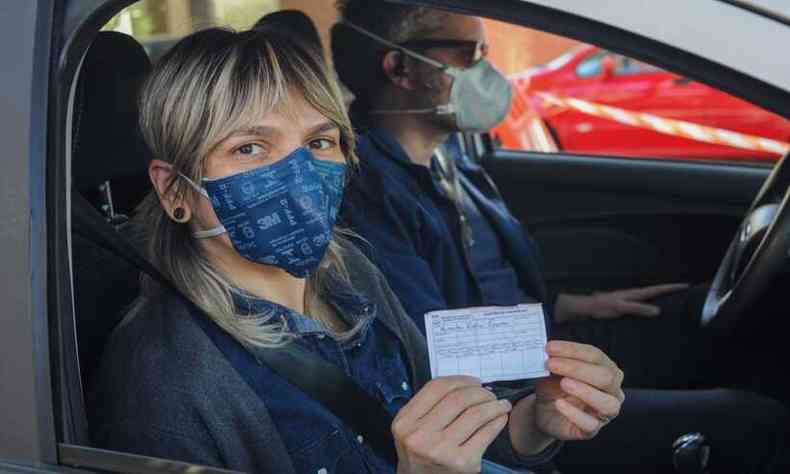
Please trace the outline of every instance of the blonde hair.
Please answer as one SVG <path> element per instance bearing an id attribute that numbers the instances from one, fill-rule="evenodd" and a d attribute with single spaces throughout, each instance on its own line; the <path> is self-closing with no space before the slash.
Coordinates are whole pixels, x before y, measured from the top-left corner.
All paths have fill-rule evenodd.
<path id="1" fill-rule="evenodd" d="M 142 87 L 140 97 L 140 128 L 154 158 L 170 163 L 176 171 L 199 183 L 202 177 L 206 159 L 213 147 L 235 129 L 251 123 L 262 114 L 276 109 L 286 111 L 293 95 L 301 94 L 305 101 L 340 128 L 341 148 L 348 162 L 356 163 L 353 130 L 343 104 L 338 86 L 318 53 L 307 49 L 279 32 L 263 29 L 240 32 L 213 28 L 190 35 L 181 41 L 157 63 Z M 198 241 L 192 236 L 190 226 L 172 221 L 152 191 L 138 208 L 135 221 L 144 239 L 149 260 L 188 298 L 225 330 L 244 344 L 255 347 L 274 347 L 287 343 L 291 336 L 284 325 L 271 314 L 240 314 L 236 302 L 238 292 L 228 278 L 206 258 Z M 320 300 L 332 281 L 351 283 L 343 258 L 349 243 L 344 230 L 336 228 L 333 239 L 317 271 L 308 277 L 305 299 L 306 313 L 326 322 L 328 307 Z M 190 201 L 203 198 L 182 179 L 175 179 L 168 190 L 175 198 Z M 147 277 L 143 285 L 143 296 L 150 296 L 162 290 Z"/>

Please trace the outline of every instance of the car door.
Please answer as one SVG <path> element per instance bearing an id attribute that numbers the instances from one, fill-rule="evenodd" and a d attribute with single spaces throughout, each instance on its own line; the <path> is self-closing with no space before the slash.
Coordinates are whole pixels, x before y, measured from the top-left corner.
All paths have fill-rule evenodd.
<path id="1" fill-rule="evenodd" d="M 510 209 L 537 241 L 543 254 L 545 275 L 552 290 L 593 291 L 665 282 L 703 283 L 711 278 L 744 213 L 768 172 L 767 168 L 755 166 L 682 163 L 671 161 L 523 152 L 491 149 L 483 157 L 483 163 L 497 185 Z"/>
<path id="2" fill-rule="evenodd" d="M 3 280 L 0 286 L 0 306 L 2 310 L 0 321 L 0 381 L 0 471 L 21 470 L 37 465 L 42 470 L 50 470 L 45 466 L 57 463 L 53 416 L 52 389 L 49 378 L 48 326 L 46 308 L 46 251 L 44 189 L 45 176 L 44 169 L 47 134 L 47 86 L 49 82 L 49 46 L 51 39 L 52 4 L 48 1 L 33 0 L 0 3 L 0 59 L 4 63 L 0 79 L 0 139 L 3 143 L 0 209 L 4 229 L 0 234 L 0 259 L 3 263 Z"/>

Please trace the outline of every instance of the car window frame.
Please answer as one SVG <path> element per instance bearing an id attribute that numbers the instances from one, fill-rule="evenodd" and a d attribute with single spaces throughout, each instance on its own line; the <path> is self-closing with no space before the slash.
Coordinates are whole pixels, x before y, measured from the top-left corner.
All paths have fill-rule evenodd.
<path id="1" fill-rule="evenodd" d="M 515 2 L 491 7 L 488 0 L 402 0 L 402 3 L 447 8 L 454 2 L 453 10 L 473 14 L 484 14 L 488 17 L 598 44 L 609 50 L 620 52 L 670 70 L 681 70 L 684 75 L 700 79 L 702 67 L 722 73 L 712 85 L 740 96 L 748 95 L 747 91 L 759 91 L 760 96 L 751 96 L 761 106 L 768 102 L 781 109 L 784 116 L 790 115 L 790 94 L 744 74 L 650 39 L 590 20 L 537 5 Z M 65 0 L 62 24 L 58 23 L 61 42 L 52 57 L 53 75 L 60 83 L 49 91 L 53 101 L 49 117 L 49 141 L 47 207 L 50 217 L 47 236 L 61 236 L 66 243 L 70 230 L 69 207 L 70 119 L 70 93 L 76 83 L 77 71 L 88 46 L 103 24 L 116 13 L 137 0 Z M 60 241 L 47 253 L 56 275 L 50 280 L 53 303 L 50 308 L 50 319 L 56 320 L 51 345 L 58 368 L 53 375 L 57 389 L 54 395 L 60 434 L 59 449 L 61 460 L 76 466 L 90 466 L 92 456 L 96 456 L 100 450 L 68 443 L 63 441 L 77 431 L 69 429 L 69 405 L 75 395 L 66 380 L 72 376 L 67 366 L 69 358 L 75 357 L 73 291 L 71 280 L 71 265 L 68 245 Z M 126 453 L 108 452 L 111 459 L 134 463 L 142 460 L 162 462 L 166 468 L 170 461 L 144 457 L 131 458 Z M 48 260 L 42 256 L 43 262 L 36 262 L 40 279 Z M 46 298 L 41 298 L 38 311 L 46 313 Z M 715 74 L 706 74 L 702 81 L 708 83 Z M 55 0 L 36 0 L 43 3 L 54 4 Z M 39 226 L 46 229 L 42 216 Z M 42 332 L 47 335 L 49 328 L 45 325 Z M 45 460 L 52 461 L 54 456 L 48 455 Z M 771 99 L 779 97 L 779 105 Z M 62 269 L 69 269 L 65 277 Z M 50 416 L 55 411 L 50 406 Z M 43 197 L 43 175 L 41 187 Z"/>
<path id="2" fill-rule="evenodd" d="M 91 43 L 101 28 L 112 16 L 137 0 L 75 0 L 64 2 L 62 14 L 63 21 L 56 24 L 54 30 L 60 30 L 63 41 L 53 48 L 53 79 L 49 85 L 50 95 L 53 99 L 49 112 L 49 154 L 47 158 L 49 227 L 47 238 L 51 257 L 48 278 L 50 292 L 49 320 L 53 322 L 49 344 L 54 362 L 51 377 L 55 395 L 55 409 L 48 412 L 55 415 L 52 444 L 53 455 L 50 464 L 54 469 L 70 472 L 89 472 L 83 470 L 135 474 L 139 473 L 152 474 L 193 471 L 209 474 L 227 474 L 235 471 L 197 465 L 178 461 L 94 448 L 88 445 L 89 438 L 79 366 L 74 308 L 70 237 L 70 178 L 72 115 L 76 87 L 83 60 Z"/>
<path id="3" fill-rule="evenodd" d="M 455 0 L 465 14 L 478 15 L 595 45 L 602 50 L 624 55 L 650 64 L 666 73 L 671 73 L 722 91 L 790 120 L 790 90 L 785 90 L 727 66 L 651 38 L 579 15 L 524 0 L 515 2 L 508 8 L 501 7 L 487 8 L 486 0 Z M 545 152 L 503 149 L 498 148 L 489 133 L 484 133 L 473 139 L 480 143 L 478 154 L 474 158 L 480 162 L 496 158 L 500 152 L 510 157 L 520 153 L 527 157 L 536 157 L 540 156 L 586 158 L 594 160 L 635 160 L 630 157 L 599 155 L 593 156 L 575 155 L 559 152 Z M 770 170 L 774 163 L 723 161 L 719 164 L 754 170 Z M 446 8 L 450 0 L 402 0 L 403 3 L 441 8 Z M 661 158 L 661 162 L 685 164 L 698 162 Z M 652 158 L 635 158 L 639 160 L 656 160 Z"/>

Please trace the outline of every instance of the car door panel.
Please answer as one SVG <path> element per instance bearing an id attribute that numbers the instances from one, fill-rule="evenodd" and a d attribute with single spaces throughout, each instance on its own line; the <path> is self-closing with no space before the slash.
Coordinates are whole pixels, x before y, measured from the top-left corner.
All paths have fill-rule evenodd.
<path id="1" fill-rule="evenodd" d="M 645 160 L 497 151 L 483 157 L 483 163 L 496 183 L 509 207 L 536 239 L 543 253 L 547 280 L 551 289 L 590 291 L 672 281 L 703 282 L 711 278 L 744 213 L 770 170 L 766 167 Z"/>

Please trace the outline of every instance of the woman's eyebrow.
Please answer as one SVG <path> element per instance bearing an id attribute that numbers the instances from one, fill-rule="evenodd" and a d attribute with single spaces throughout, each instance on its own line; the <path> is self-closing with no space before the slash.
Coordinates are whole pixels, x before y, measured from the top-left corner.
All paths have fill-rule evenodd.
<path id="1" fill-rule="evenodd" d="M 229 134 L 227 138 L 239 136 L 270 136 L 278 134 L 279 130 L 275 127 L 263 126 L 251 126 L 234 130 Z"/>
<path id="2" fill-rule="evenodd" d="M 305 136 L 310 136 L 326 132 L 338 130 L 339 126 L 333 122 L 327 121 L 319 124 L 310 128 L 306 132 Z"/>
<path id="3" fill-rule="evenodd" d="M 279 135 L 280 131 L 277 127 L 263 126 L 251 126 L 234 130 L 226 137 L 229 138 L 240 136 L 265 136 L 269 137 Z M 325 132 L 332 131 L 339 129 L 338 125 L 330 121 L 326 121 L 309 128 L 304 135 L 310 136 Z"/>

